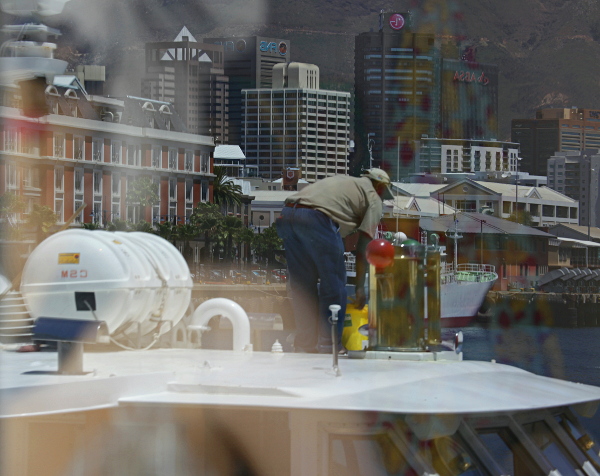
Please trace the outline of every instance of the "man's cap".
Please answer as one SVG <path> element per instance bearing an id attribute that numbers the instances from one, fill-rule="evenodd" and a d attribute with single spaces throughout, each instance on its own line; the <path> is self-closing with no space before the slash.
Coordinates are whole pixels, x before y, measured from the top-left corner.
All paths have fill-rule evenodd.
<path id="1" fill-rule="evenodd" d="M 383 170 L 379 168 L 372 168 L 364 171 L 360 176 L 371 178 L 369 179 L 385 184 L 385 188 L 382 194 L 382 199 L 393 199 L 394 196 L 389 187 L 391 181 L 389 175 Z"/>

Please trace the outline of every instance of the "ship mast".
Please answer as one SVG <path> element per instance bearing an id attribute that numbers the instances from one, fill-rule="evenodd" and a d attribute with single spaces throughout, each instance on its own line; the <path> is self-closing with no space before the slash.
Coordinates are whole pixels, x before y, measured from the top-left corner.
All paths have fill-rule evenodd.
<path id="1" fill-rule="evenodd" d="M 454 229 L 452 232 L 449 228 L 446 232 L 447 237 L 454 240 L 454 254 L 453 258 L 454 272 L 456 274 L 458 267 L 458 240 L 464 237 L 458 233 L 458 220 L 455 214 L 454 219 Z"/>

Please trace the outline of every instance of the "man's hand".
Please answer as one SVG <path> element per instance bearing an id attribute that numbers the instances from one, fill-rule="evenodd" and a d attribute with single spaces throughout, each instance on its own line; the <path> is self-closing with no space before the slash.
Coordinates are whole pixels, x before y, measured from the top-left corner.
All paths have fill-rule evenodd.
<path id="1" fill-rule="evenodd" d="M 364 288 L 364 286 L 360 286 L 359 288 L 358 285 L 355 289 L 355 293 L 354 306 L 357 310 L 359 310 L 363 309 L 366 303 L 366 296 Z"/>

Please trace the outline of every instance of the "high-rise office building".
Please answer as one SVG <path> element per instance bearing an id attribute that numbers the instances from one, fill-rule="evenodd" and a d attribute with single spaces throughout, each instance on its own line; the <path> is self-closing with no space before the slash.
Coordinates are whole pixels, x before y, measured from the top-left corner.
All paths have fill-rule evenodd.
<path id="1" fill-rule="evenodd" d="M 394 177 L 413 172 L 414 142 L 423 135 L 435 136 L 440 119 L 440 100 L 439 83 L 435 80 L 439 75 L 439 49 L 435 48 L 434 34 L 412 33 L 408 14 L 400 13 L 385 14 L 381 13 L 379 31 L 362 33 L 357 36 L 355 42 L 355 123 L 356 159 L 364 168 L 371 165 L 383 167 Z M 373 163 L 368 162 L 372 155 Z M 399 166 L 401 172 L 395 170 Z"/>
<path id="2" fill-rule="evenodd" d="M 146 44 L 146 75 L 142 82 L 142 95 L 153 99 L 173 103 L 189 132 L 213 137 L 216 142 L 225 143 L 229 141 L 228 97 L 229 91 L 228 79 L 224 73 L 223 63 L 224 55 L 222 46 L 197 42 L 187 28 L 184 26 L 173 42 L 155 42 Z"/>
<path id="3" fill-rule="evenodd" d="M 434 34 L 412 32 L 409 15 L 402 13 L 380 13 L 379 31 L 358 34 L 355 43 L 355 92 L 356 154 L 351 169 L 355 173 L 362 167 L 374 165 L 384 168 L 395 178 L 419 171 L 415 162 L 418 141 L 425 138 L 479 140 L 497 140 L 497 67 L 476 62 L 467 54 L 459 58 L 459 48 L 448 49 L 437 43 Z M 443 58 L 453 53 L 457 58 Z"/>
<path id="4" fill-rule="evenodd" d="M 580 207 L 579 225 L 597 227 L 600 223 L 600 196 L 599 192 L 600 182 L 600 150 L 596 149 L 585 149 L 587 150 L 559 152 L 552 155 L 547 161 L 547 167 L 548 187 L 579 201 Z"/>
<path id="5" fill-rule="evenodd" d="M 519 169 L 535 174 L 542 175 L 546 174 L 548 160 L 556 152 L 580 151 L 586 149 L 600 149 L 600 110 L 572 108 L 549 108 L 537 110 L 535 119 L 512 119 L 511 124 L 511 141 L 520 143 L 522 161 Z"/>
<path id="6" fill-rule="evenodd" d="M 498 66 L 490 64 L 484 64 L 473 61 L 443 58 L 440 82 L 441 88 L 441 129 L 438 136 L 447 139 L 494 140 L 498 137 Z"/>
<path id="7" fill-rule="evenodd" d="M 242 111 L 242 89 L 251 89 L 270 88 L 272 84 L 272 74 L 273 66 L 280 63 L 288 63 L 290 59 L 290 40 L 252 36 L 250 37 L 205 38 L 203 42 L 221 45 L 224 49 L 224 70 L 229 79 L 229 144 L 241 144 L 243 116 Z"/>
<path id="8" fill-rule="evenodd" d="M 300 176 L 310 182 L 334 175 L 347 173 L 349 134 L 350 93 L 319 89 L 319 71 L 316 66 L 298 63 L 276 65 L 273 69 L 273 88 L 249 89 L 242 91 L 244 108 L 243 139 L 247 165 L 257 168 L 258 176 L 271 179 L 281 178 L 283 172 L 291 168 L 300 170 Z"/>

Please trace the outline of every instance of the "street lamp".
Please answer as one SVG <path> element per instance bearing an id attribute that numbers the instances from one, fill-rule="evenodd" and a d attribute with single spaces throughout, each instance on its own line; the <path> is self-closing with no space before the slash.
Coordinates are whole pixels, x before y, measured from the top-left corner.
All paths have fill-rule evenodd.
<path id="1" fill-rule="evenodd" d="M 589 168 L 588 181 L 587 202 L 588 214 L 587 218 L 588 232 L 588 241 L 591 241 L 591 219 L 592 197 L 592 190 L 591 186 L 592 180 L 592 175 L 596 170 L 591 167 L 591 158 L 588 163 Z"/>
<path id="2" fill-rule="evenodd" d="M 483 266 L 484 261 L 483 256 L 483 225 L 487 222 L 484 220 L 480 220 L 480 257 L 481 265 Z"/>
<path id="3" fill-rule="evenodd" d="M 523 159 L 517 156 L 516 161 L 516 178 L 515 183 L 516 187 L 515 198 L 515 219 L 517 223 L 519 223 L 518 210 L 518 193 L 519 173 L 519 162 Z"/>
<path id="4" fill-rule="evenodd" d="M 372 152 L 373 146 L 375 142 L 374 139 L 371 138 L 372 133 L 369 133 L 368 136 L 368 141 L 369 161 L 369 168 L 370 170 L 373 166 L 373 156 Z"/>
<path id="5" fill-rule="evenodd" d="M 259 218 L 259 228 L 258 232 L 261 233 L 261 223 L 264 218 L 265 218 L 264 215 L 260 215 Z"/>

